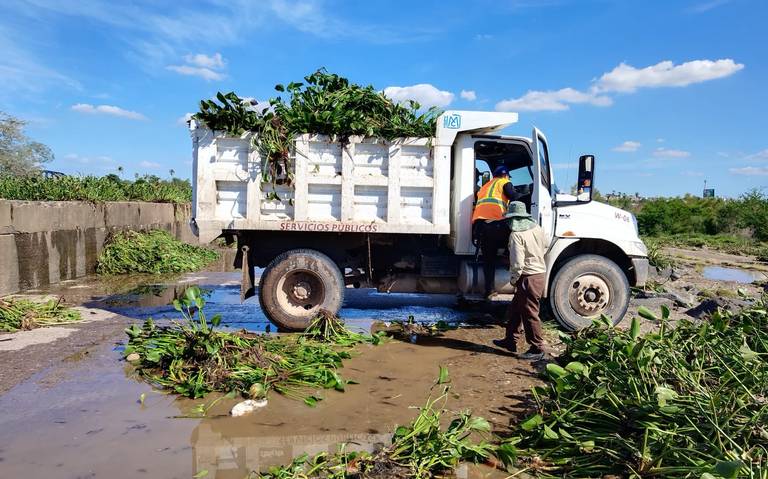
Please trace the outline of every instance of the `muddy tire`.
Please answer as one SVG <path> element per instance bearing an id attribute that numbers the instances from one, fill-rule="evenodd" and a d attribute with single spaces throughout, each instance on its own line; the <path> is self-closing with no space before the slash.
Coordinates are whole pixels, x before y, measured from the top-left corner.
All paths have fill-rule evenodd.
<path id="1" fill-rule="evenodd" d="M 629 305 L 630 289 L 627 277 L 616 263 L 602 256 L 585 254 L 577 256 L 567 261 L 556 273 L 549 290 L 549 303 L 556 320 L 567 330 L 578 330 L 591 325 L 593 319 L 603 314 L 611 318 L 614 324 L 618 324 L 623 318 Z"/>
<path id="2" fill-rule="evenodd" d="M 275 323 L 281 330 L 300 331 L 305 330 L 321 309 L 337 314 L 343 303 L 345 284 L 341 272 L 335 263 L 327 256 L 317 251 L 306 249 L 289 250 L 278 256 L 267 266 L 262 275 L 259 287 L 259 298 L 262 309 L 269 319 Z"/>

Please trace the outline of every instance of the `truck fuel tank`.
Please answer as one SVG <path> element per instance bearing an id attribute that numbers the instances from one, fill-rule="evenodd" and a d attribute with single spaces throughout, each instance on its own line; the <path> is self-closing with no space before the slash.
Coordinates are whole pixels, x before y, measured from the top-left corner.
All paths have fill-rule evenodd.
<path id="1" fill-rule="evenodd" d="M 463 294 L 484 294 L 484 275 L 482 263 L 471 261 L 462 261 L 459 268 L 458 287 L 459 292 Z M 495 272 L 494 285 L 494 291 L 501 294 L 514 294 L 514 289 L 509 281 L 510 276 L 508 270 L 504 267 L 497 267 Z"/>

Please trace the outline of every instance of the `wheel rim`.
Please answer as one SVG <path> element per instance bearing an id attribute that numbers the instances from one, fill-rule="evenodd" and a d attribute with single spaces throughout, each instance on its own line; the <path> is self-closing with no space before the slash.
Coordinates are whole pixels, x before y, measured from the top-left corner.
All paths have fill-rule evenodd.
<path id="1" fill-rule="evenodd" d="M 322 279 L 314 272 L 307 270 L 295 270 L 289 272 L 282 276 L 278 282 L 276 290 L 277 301 L 280 307 L 286 312 L 294 316 L 308 316 L 322 305 L 325 299 L 325 289 Z"/>
<path id="2" fill-rule="evenodd" d="M 611 291 L 605 279 L 595 274 L 586 274 L 576 278 L 573 282 L 569 291 L 569 300 L 571 308 L 578 314 L 582 316 L 589 317 L 596 316 L 604 313 L 610 303 L 611 297 Z"/>

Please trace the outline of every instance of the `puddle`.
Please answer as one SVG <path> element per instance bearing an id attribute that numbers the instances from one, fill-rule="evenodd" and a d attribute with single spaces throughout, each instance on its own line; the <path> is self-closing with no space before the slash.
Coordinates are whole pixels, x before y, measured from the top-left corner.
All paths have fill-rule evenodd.
<path id="1" fill-rule="evenodd" d="M 472 409 L 503 430 L 538 377 L 530 366 L 488 346 L 501 330 L 479 325 L 445 333 L 445 337 L 427 338 L 415 344 L 393 340 L 378 346 L 361 345 L 340 371 L 344 378 L 356 381 L 345 392 L 317 391 L 325 399 L 313 408 L 272 393 L 267 407 L 247 417 L 231 418 L 227 413 L 237 400 L 224 399 L 212 406 L 206 418 L 182 418 L 202 403 L 210 404 L 217 397 L 211 394 L 204 400 L 178 399 L 132 377 L 133 369 L 120 359 L 122 347 L 109 340 L 87 354 L 76 354 L 52 368 L 39 373 L 0 396 L 0 476 L 48 479 L 52 477 L 124 478 L 146 477 L 187 478 L 207 470 L 206 478 L 244 478 L 252 471 L 264 471 L 272 465 L 285 464 L 298 455 L 335 451 L 339 443 L 350 443 L 347 449 L 370 450 L 387 443 L 396 427 L 410 422 L 430 394 L 440 364 L 450 368 L 452 386 L 462 395 L 449 397 L 446 407 L 452 410 Z M 224 327 L 258 331 L 275 330 L 261 311 L 256 297 L 239 304 L 239 273 L 196 273 L 172 278 L 150 278 L 125 284 L 122 290 L 72 289 L 87 299 L 86 306 L 102 308 L 140 320 L 149 317 L 179 319 L 179 314 L 168 304 L 191 284 L 199 285 L 206 293 L 208 314 L 222 313 Z M 410 314 L 420 321 L 470 322 L 479 312 L 457 311 L 453 295 L 384 294 L 368 289 L 349 289 L 341 315 L 353 329 L 367 330 L 376 321 L 406 320 Z M 461 468 L 456 477 L 492 477 L 488 469 Z M 142 392 L 147 396 L 143 406 L 138 402 Z"/>
<path id="2" fill-rule="evenodd" d="M 708 266 L 703 269 L 703 276 L 707 279 L 717 281 L 727 281 L 747 284 L 755 281 L 768 279 L 767 275 L 760 272 L 750 270 L 717 266 Z"/>
<path id="3" fill-rule="evenodd" d="M 239 273 L 195 273 L 167 283 L 160 282 L 140 285 L 124 293 L 111 295 L 92 302 L 87 306 L 100 308 L 141 320 L 151 317 L 156 320 L 169 319 L 178 319 L 180 315 L 172 306 L 173 300 L 183 296 L 185 289 L 194 284 L 200 287 L 206 299 L 206 312 L 209 316 L 222 314 L 221 327 L 259 332 L 275 332 L 279 329 L 267 319 L 260 307 L 257 295 L 241 303 L 240 298 Z M 452 295 L 441 295 L 380 293 L 373 289 L 362 289 L 346 288 L 344 307 L 339 314 L 351 329 L 370 332 L 372 322 L 406 321 L 411 314 L 420 322 L 433 323 L 440 321 L 457 324 L 470 319 L 470 313 L 454 309 L 456 298 Z"/>
<path id="4" fill-rule="evenodd" d="M 416 346 L 396 340 L 377 346 L 363 346 L 341 371 L 345 378 L 357 380 L 346 392 L 322 391 L 323 400 L 313 409 L 298 401 L 271 394 L 268 407 L 248 416 L 233 418 L 226 414 L 236 401 L 225 399 L 216 403 L 205 418 L 180 418 L 202 403 L 211 404 L 218 396 L 210 395 L 203 400 L 177 399 L 133 378 L 131 369 L 120 359 L 109 343 L 76 363 L 66 363 L 39 374 L 0 397 L 0 467 L 3 477 L 48 478 L 52 477 L 125 478 L 145 477 L 186 478 L 208 471 L 206 478 L 245 478 L 252 471 L 266 472 L 270 466 L 288 464 L 294 457 L 307 453 L 334 452 L 340 443 L 349 443 L 347 450 L 372 450 L 388 443 L 395 428 L 412 420 L 417 412 L 411 406 L 422 405 L 430 393 L 437 366 L 451 361 L 458 353 L 452 348 Z M 468 381 L 461 384 L 461 391 L 480 391 L 498 403 L 509 404 L 497 382 L 477 375 L 478 367 L 471 363 L 473 356 L 466 356 L 460 361 L 471 369 L 464 376 L 456 369 L 455 381 Z M 491 408 L 487 403 L 481 406 L 471 392 L 465 398 L 451 398 L 447 406 L 453 410 Z M 494 470 L 461 467 L 455 477 L 485 477 Z M 146 394 L 143 406 L 138 402 L 141 393 Z M 530 380 L 517 387 L 529 389 Z"/>

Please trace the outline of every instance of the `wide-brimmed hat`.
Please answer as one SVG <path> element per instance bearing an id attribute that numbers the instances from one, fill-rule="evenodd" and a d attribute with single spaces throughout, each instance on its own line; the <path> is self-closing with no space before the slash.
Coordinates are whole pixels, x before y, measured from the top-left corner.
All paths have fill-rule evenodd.
<path id="1" fill-rule="evenodd" d="M 513 218 L 526 218 L 530 219 L 531 215 L 527 211 L 526 207 L 524 203 L 519 201 L 513 201 L 508 203 L 507 211 L 504 217 L 508 219 Z"/>

